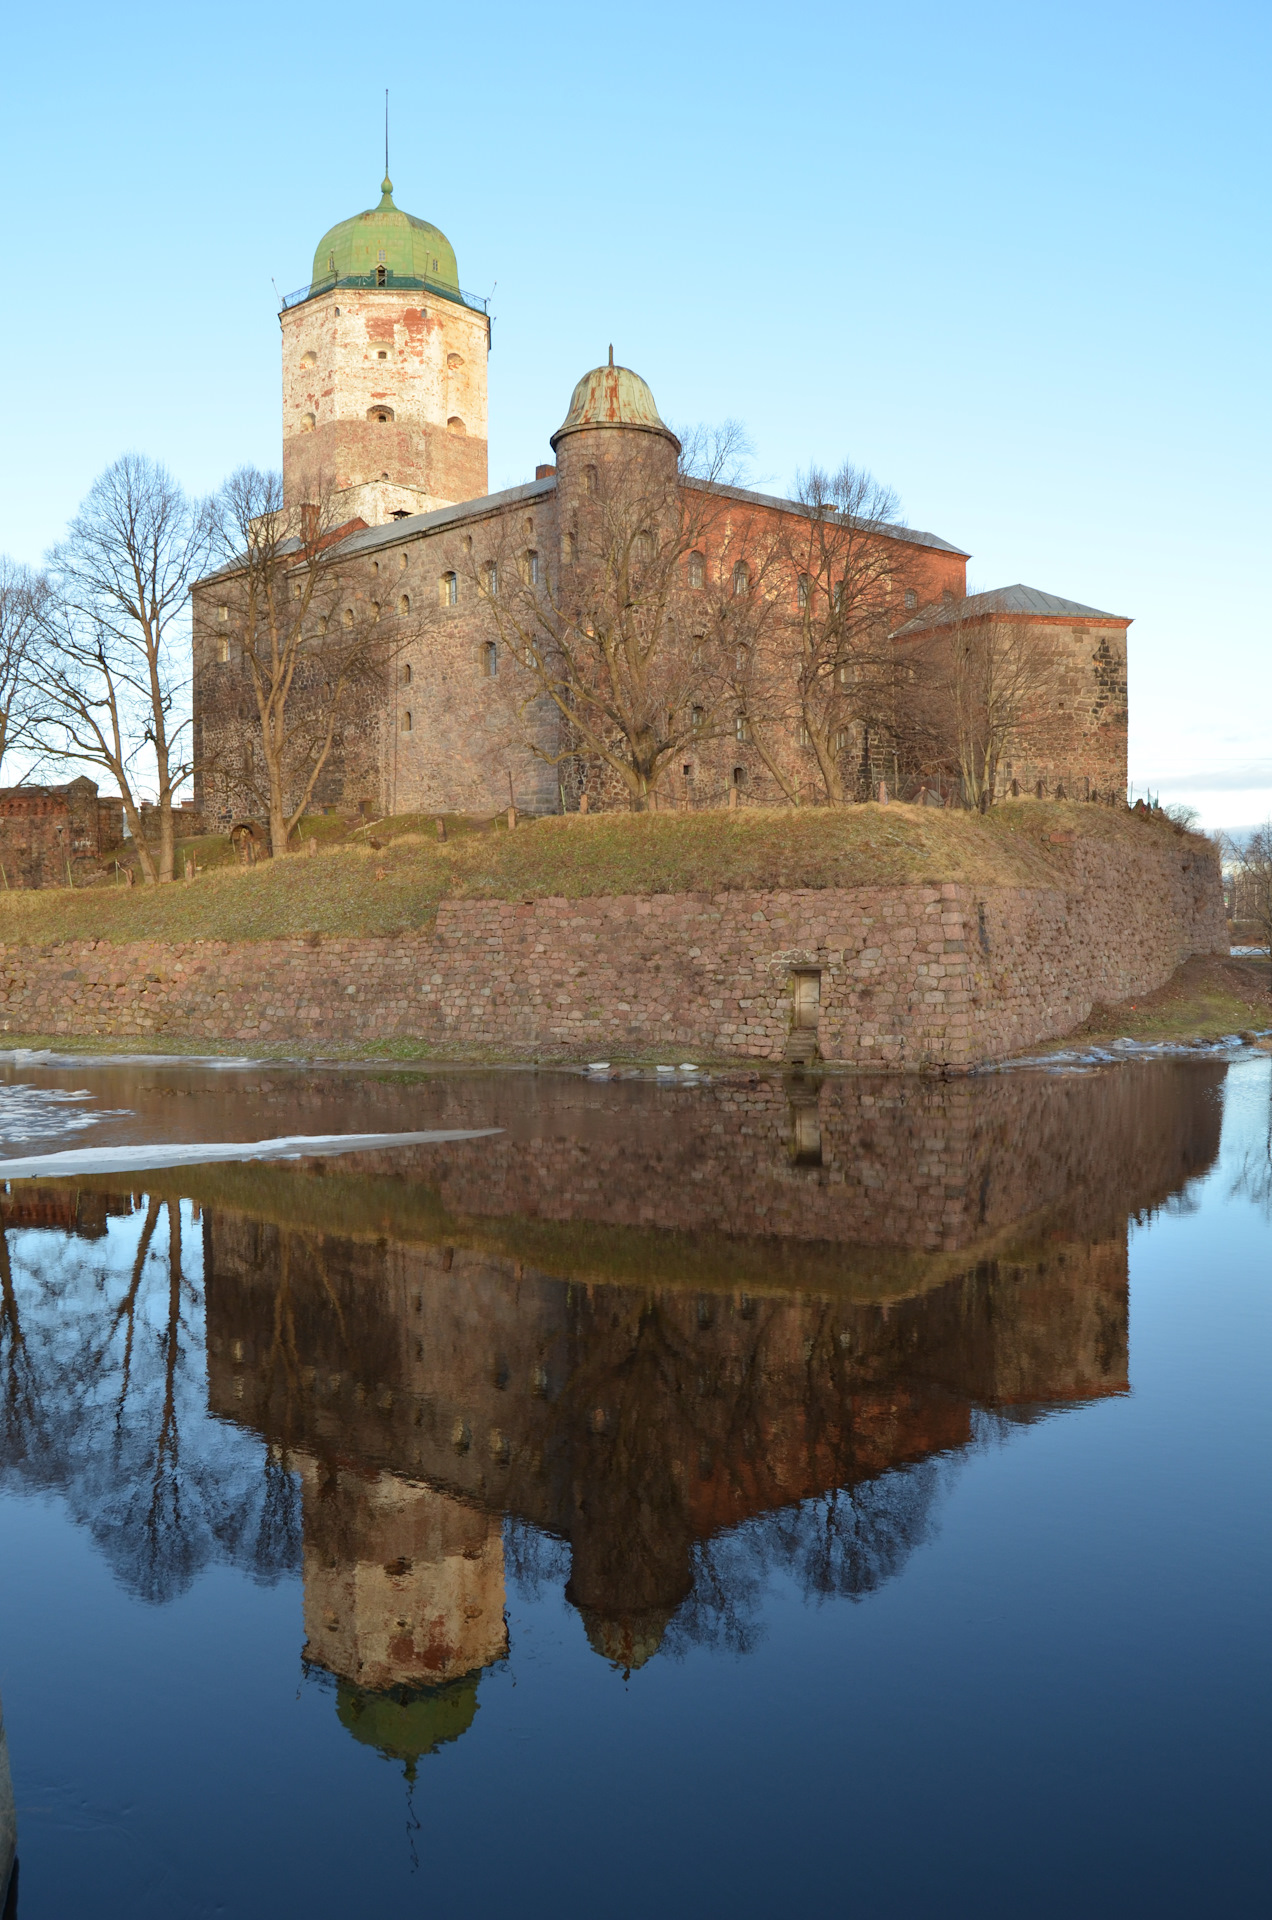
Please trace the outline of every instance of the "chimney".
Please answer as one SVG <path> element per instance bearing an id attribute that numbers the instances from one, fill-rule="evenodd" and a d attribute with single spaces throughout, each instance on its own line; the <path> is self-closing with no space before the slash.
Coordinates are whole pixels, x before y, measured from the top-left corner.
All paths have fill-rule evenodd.
<path id="1" fill-rule="evenodd" d="M 535 475 L 535 479 L 538 480 L 554 476 L 556 472 L 556 467 L 552 464 L 540 464 L 536 466 Z"/>

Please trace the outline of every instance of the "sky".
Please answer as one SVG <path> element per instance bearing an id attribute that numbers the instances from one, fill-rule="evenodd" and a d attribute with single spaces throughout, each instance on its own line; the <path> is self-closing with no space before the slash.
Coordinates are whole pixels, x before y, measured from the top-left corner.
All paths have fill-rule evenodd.
<path id="1" fill-rule="evenodd" d="M 211 490 L 240 462 L 280 463 L 279 296 L 304 284 L 324 230 L 378 200 L 387 86 L 396 204 L 439 225 L 456 248 L 461 286 L 494 299 L 489 411 L 491 489 L 532 477 L 579 375 L 614 352 L 646 378 L 671 424 L 738 419 L 754 447 L 752 483 L 783 492 L 811 465 L 861 464 L 897 490 L 906 520 L 969 549 L 972 590 L 1019 582 L 1130 617 L 1131 782 L 1199 810 L 1203 826 L 1237 828 L 1272 816 L 1272 654 L 1263 567 L 1268 511 L 1268 75 L 1272 12 L 1265 4 L 979 4 L 648 4 L 632 10 L 551 4 L 372 12 L 313 0 L 187 8 L 67 3 L 8 15 L 0 95 L 9 259 L 0 311 L 0 551 L 37 563 L 102 467 L 126 449 L 158 457 L 193 491 Z"/>

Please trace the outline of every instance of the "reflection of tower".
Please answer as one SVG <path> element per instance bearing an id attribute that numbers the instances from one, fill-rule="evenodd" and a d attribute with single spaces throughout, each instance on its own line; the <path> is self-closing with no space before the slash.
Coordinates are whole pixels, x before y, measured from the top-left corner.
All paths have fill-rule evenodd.
<path id="1" fill-rule="evenodd" d="M 302 1459 L 306 1659 L 369 1690 L 441 1685 L 502 1659 L 507 1651 L 501 1521 L 433 1490 L 386 1474 L 368 1476 Z"/>

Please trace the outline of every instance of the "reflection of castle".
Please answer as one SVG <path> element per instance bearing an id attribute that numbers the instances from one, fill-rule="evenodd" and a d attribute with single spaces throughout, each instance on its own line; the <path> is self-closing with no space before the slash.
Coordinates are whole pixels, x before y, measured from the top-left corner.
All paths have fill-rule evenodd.
<path id="1" fill-rule="evenodd" d="M 981 1409 L 1031 1410 L 1123 1391 L 1127 1385 L 1127 1213 L 1157 1204 L 1214 1157 L 1218 1117 L 1190 1084 L 1146 1070 L 1136 1081 L 1073 1081 L 1063 1092 L 1024 1077 L 922 1088 L 919 1118 L 896 1085 L 844 1080 L 822 1089 L 814 1159 L 808 1119 L 773 1106 L 773 1086 L 704 1093 L 678 1117 L 681 1168 L 720 1164 L 720 1179 L 666 1185 L 666 1129 L 652 1112 L 613 1156 L 571 1081 L 536 1089 L 538 1153 L 483 1141 L 373 1172 L 264 1169 L 253 1209 L 204 1204 L 211 1407 L 258 1430 L 299 1465 L 304 1491 L 306 1660 L 338 1677 L 340 1715 L 360 1738 L 409 1759 L 468 1725 L 479 1671 L 506 1653 L 501 1526 L 505 1515 L 570 1544 L 568 1593 L 596 1650 L 622 1667 L 638 1667 L 696 1606 L 704 1554 L 731 1530 L 843 1495 L 859 1504 L 833 1567 L 807 1556 L 808 1578 L 859 1593 L 897 1569 L 927 1520 L 914 1477 L 924 1463 L 969 1444 Z M 721 1106 L 751 1165 L 747 1192 L 804 1192 L 807 1218 L 858 1229 L 862 1240 L 721 1236 Z M 643 1210 L 652 1192 L 680 1231 L 639 1235 L 606 1223 Z M 357 1210 L 359 1192 L 376 1226 L 356 1237 L 321 1231 L 322 1219 Z M 864 1138 L 873 1164 L 898 1168 L 889 1193 L 862 1174 Z M 933 1236 L 923 1214 L 932 1197 L 944 1208 Z M 1133 1147 L 1125 1146 L 1127 1091 L 1134 1099 Z M 417 1183 L 432 1173 L 447 1206 Z M 1017 1184 L 1019 1160 L 1037 1173 Z"/>

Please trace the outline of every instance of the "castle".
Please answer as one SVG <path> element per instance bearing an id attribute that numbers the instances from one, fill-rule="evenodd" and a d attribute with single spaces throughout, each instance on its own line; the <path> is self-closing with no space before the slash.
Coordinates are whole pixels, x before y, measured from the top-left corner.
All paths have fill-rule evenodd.
<path id="1" fill-rule="evenodd" d="M 398 210 L 387 176 L 378 205 L 336 225 L 318 242 L 309 284 L 282 303 L 283 504 L 295 513 L 322 496 L 328 523 L 339 531 L 347 624 L 374 616 L 387 639 L 384 668 L 343 711 L 310 806 L 365 814 L 489 813 L 512 804 L 531 813 L 628 802 L 585 756 L 568 753 L 561 708 L 526 681 L 500 611 L 508 581 L 550 595 L 573 563 L 598 490 L 626 461 L 698 516 L 707 531 L 683 560 L 685 589 L 746 590 L 756 541 L 794 545 L 807 534 L 809 503 L 776 498 L 679 470 L 680 443 L 663 422 L 647 383 L 613 359 L 583 375 L 550 442 L 555 457 L 522 486 L 487 493 L 487 361 L 492 338 L 486 302 L 461 290 L 453 247 L 434 225 Z M 1018 584 L 968 599 L 965 550 L 937 535 L 894 524 L 877 532 L 890 546 L 884 588 L 898 587 L 889 638 L 903 658 L 929 657 L 951 628 L 1007 623 L 1051 661 L 1046 698 L 1015 731 L 995 778 L 997 792 L 1119 800 L 1126 785 L 1126 618 Z M 233 570 L 198 583 L 193 598 L 196 806 L 212 830 L 250 817 L 258 803 L 251 749 L 256 718 L 226 582 Z M 736 725 L 709 726 L 662 770 L 649 805 L 775 804 L 813 791 L 819 747 L 797 715 L 758 734 L 739 705 Z M 895 739 L 855 724 L 838 727 L 820 748 L 844 762 L 843 797 L 865 797 L 881 778 L 903 793 L 930 790 L 920 754 L 899 761 Z M 764 593 L 793 624 L 808 601 L 807 575 L 767 576 Z"/>

